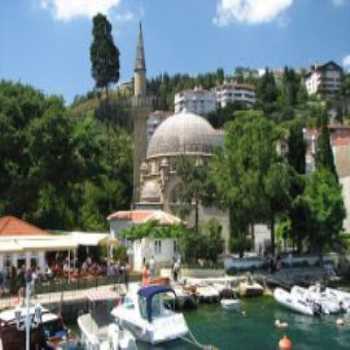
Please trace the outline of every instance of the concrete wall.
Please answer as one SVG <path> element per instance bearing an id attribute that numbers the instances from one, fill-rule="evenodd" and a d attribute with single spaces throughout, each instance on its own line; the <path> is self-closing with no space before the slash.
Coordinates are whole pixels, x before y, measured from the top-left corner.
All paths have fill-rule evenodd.
<path id="1" fill-rule="evenodd" d="M 344 200 L 344 204 L 346 209 L 347 214 L 345 219 L 344 222 L 344 230 L 348 233 L 350 233 L 350 176 L 346 177 L 340 178 L 340 182 L 342 186 L 342 191 Z"/>
<path id="2" fill-rule="evenodd" d="M 182 268 L 181 271 L 181 277 L 184 278 L 215 278 L 224 277 L 225 275 L 225 270 L 223 269 L 194 269 Z M 172 270 L 169 268 L 162 268 L 160 271 L 160 276 L 163 277 L 171 277 L 172 275 Z"/>
<path id="3" fill-rule="evenodd" d="M 143 267 L 144 259 L 147 263 L 151 258 L 153 256 L 155 260 L 158 267 L 168 267 L 172 265 L 174 257 L 176 257 L 177 253 L 174 248 L 175 248 L 175 239 L 159 239 L 143 238 L 142 240 L 138 240 L 133 243 L 133 267 L 135 271 L 142 271 Z"/>

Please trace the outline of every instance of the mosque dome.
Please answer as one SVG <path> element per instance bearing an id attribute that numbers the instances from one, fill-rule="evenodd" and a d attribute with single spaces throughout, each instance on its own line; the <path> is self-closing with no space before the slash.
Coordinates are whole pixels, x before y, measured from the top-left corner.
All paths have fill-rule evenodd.
<path id="1" fill-rule="evenodd" d="M 217 145 L 217 137 L 215 129 L 210 124 L 207 120 L 197 115 L 185 111 L 178 114 L 173 115 L 160 124 L 154 133 L 150 140 L 147 152 L 147 159 L 162 156 L 173 156 L 181 154 L 208 155 L 212 154 L 214 146 Z"/>

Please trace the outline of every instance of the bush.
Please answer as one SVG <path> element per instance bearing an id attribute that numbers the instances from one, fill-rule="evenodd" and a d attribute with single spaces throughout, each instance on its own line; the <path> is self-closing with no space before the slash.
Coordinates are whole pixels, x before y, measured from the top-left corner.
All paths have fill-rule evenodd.
<path id="1" fill-rule="evenodd" d="M 238 254 L 242 251 L 249 251 L 252 249 L 253 245 L 252 239 L 251 239 L 247 237 L 231 237 L 229 243 L 230 251 L 236 254 Z"/>
<path id="2" fill-rule="evenodd" d="M 113 258 L 122 262 L 126 262 L 128 261 L 127 248 L 127 247 L 123 245 L 119 245 L 114 249 L 113 254 Z"/>
<path id="3" fill-rule="evenodd" d="M 223 253 L 224 249 L 224 241 L 221 235 L 222 228 L 218 221 L 214 219 L 210 219 L 201 229 L 202 232 L 196 232 L 189 230 L 183 231 L 183 234 L 179 238 L 180 249 L 182 253 L 184 260 L 188 263 L 192 263 L 196 264 L 199 258 L 210 262 L 213 264 L 217 264 L 218 256 Z"/>

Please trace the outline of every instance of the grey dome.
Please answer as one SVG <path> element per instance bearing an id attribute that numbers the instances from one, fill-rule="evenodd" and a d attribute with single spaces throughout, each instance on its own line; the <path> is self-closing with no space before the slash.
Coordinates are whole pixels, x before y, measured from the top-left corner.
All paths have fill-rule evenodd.
<path id="1" fill-rule="evenodd" d="M 176 114 L 168 118 L 158 126 L 150 140 L 147 152 L 147 158 L 151 158 L 161 156 L 169 156 L 183 154 L 193 154 L 210 155 L 213 151 L 214 146 L 217 144 L 215 131 L 208 121 L 201 117 L 192 113 L 182 112 L 183 113 Z"/>

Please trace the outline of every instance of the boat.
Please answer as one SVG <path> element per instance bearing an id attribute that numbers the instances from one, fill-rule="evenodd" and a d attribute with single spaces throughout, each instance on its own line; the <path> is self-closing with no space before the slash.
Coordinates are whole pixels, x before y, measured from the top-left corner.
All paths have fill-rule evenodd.
<path id="1" fill-rule="evenodd" d="M 350 293 L 341 290 L 330 288 L 326 288 L 324 292 L 328 297 L 332 298 L 338 302 L 342 310 L 346 312 L 350 312 Z"/>
<path id="2" fill-rule="evenodd" d="M 300 298 L 304 300 L 305 302 L 309 302 L 313 304 L 320 309 L 321 313 L 326 315 L 333 314 L 337 313 L 341 311 L 341 309 L 338 302 L 331 298 L 327 297 L 327 295 L 321 292 L 321 287 L 316 285 L 308 288 L 308 289 L 298 286 L 293 286 L 291 290 L 291 295 L 296 295 Z"/>
<path id="3" fill-rule="evenodd" d="M 137 348 L 135 339 L 130 332 L 119 325 L 114 319 L 110 313 L 114 306 L 114 302 L 119 300 L 118 295 L 113 291 L 102 291 L 100 292 L 92 292 L 88 294 L 89 312 L 78 317 L 77 322 L 80 330 L 81 336 L 80 342 L 84 349 L 89 350 L 136 350 Z"/>
<path id="4" fill-rule="evenodd" d="M 238 311 L 240 310 L 240 300 L 238 299 L 222 299 L 220 302 L 223 309 L 227 310 Z"/>
<path id="5" fill-rule="evenodd" d="M 37 320 L 36 326 L 30 328 L 30 339 L 32 348 L 46 348 L 50 346 L 57 348 L 65 343 L 70 331 L 65 327 L 61 318 L 57 315 L 48 311 L 47 309 L 39 305 L 35 307 L 33 306 L 29 307 L 29 314 L 31 319 L 36 318 L 36 310 L 40 309 L 41 320 Z M 25 343 L 26 333 L 24 327 L 18 328 L 17 324 L 16 313 L 20 313 L 21 324 L 24 325 L 27 314 L 27 307 L 18 307 L 3 311 L 0 314 L 0 349 L 7 350 L 17 350 L 25 348 Z"/>
<path id="6" fill-rule="evenodd" d="M 242 297 L 253 297 L 260 296 L 264 293 L 264 289 L 261 285 L 250 278 L 246 279 L 248 280 L 242 281 L 240 282 L 239 287 L 239 295 Z"/>
<path id="7" fill-rule="evenodd" d="M 220 297 L 220 295 L 217 289 L 212 286 L 208 285 L 200 285 L 196 286 L 196 292 L 200 301 L 205 302 L 212 303 L 210 302 L 215 302 L 219 301 Z"/>
<path id="8" fill-rule="evenodd" d="M 335 298 L 324 291 L 322 291 L 321 286 L 320 284 L 315 284 L 317 285 L 310 286 L 307 291 L 308 291 L 308 297 L 312 300 L 319 304 L 322 308 L 322 312 L 325 314 L 334 314 L 338 313 L 342 311 L 342 302 L 336 298 Z"/>
<path id="9" fill-rule="evenodd" d="M 273 295 L 275 300 L 280 304 L 285 307 L 293 311 L 306 315 L 312 316 L 316 315 L 317 311 L 317 309 L 312 302 L 307 302 L 297 294 L 293 294 L 286 291 L 280 288 L 276 288 L 274 291 Z"/>
<path id="10" fill-rule="evenodd" d="M 130 288 L 122 303 L 113 309 L 112 314 L 120 325 L 124 328 L 129 330 L 135 336 L 137 340 L 152 344 L 158 344 L 185 337 L 189 332 L 189 330 L 183 314 L 175 312 L 165 307 L 163 298 L 169 293 L 173 293 L 176 297 L 174 290 L 171 287 L 162 285 L 152 285 L 139 288 Z"/>

